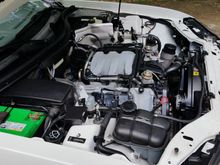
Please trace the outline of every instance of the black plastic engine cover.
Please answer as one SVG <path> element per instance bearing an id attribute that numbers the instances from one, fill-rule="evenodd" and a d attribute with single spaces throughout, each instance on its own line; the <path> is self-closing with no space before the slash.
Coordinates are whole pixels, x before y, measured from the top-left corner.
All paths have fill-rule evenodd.
<path id="1" fill-rule="evenodd" d="M 149 112 L 142 110 L 135 110 L 137 111 L 127 114 L 123 113 L 119 118 L 116 125 L 113 135 L 114 138 L 117 142 L 126 144 L 131 145 L 145 146 L 146 147 L 148 146 L 156 148 L 162 147 L 165 144 L 168 132 L 170 127 L 170 123 L 165 119 L 155 117 Z"/>

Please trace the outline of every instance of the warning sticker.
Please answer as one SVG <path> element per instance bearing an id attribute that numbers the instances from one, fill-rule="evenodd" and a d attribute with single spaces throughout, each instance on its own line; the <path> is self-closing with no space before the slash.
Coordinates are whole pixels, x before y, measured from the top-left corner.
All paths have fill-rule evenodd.
<path id="1" fill-rule="evenodd" d="M 199 70 L 196 68 L 194 68 L 193 71 L 193 76 L 199 76 Z"/>
<path id="2" fill-rule="evenodd" d="M 0 124 L 0 128 L 10 130 L 21 132 L 23 131 L 23 130 L 26 126 L 26 124 L 14 122 L 5 121 L 7 122 Z"/>
<path id="3" fill-rule="evenodd" d="M 193 76 L 199 76 L 199 72 L 198 71 L 194 71 L 193 74 Z"/>

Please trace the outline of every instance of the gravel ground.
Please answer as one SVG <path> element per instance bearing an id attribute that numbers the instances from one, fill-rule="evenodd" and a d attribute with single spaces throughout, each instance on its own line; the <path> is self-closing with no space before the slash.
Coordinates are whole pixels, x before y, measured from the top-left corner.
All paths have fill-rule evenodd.
<path id="1" fill-rule="evenodd" d="M 181 11 L 189 14 L 195 17 L 207 27 L 219 36 L 220 36 L 220 0 L 123 0 L 123 2 L 136 3 L 151 5 L 164 7 L 173 9 Z M 118 1 L 116 0 L 111 0 L 114 1 Z"/>

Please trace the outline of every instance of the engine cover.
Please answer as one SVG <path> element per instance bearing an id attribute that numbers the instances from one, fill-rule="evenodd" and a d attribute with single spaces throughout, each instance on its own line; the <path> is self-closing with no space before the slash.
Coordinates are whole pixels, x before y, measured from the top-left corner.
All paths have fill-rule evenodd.
<path id="1" fill-rule="evenodd" d="M 158 148 L 163 146 L 165 144 L 168 132 L 170 127 L 170 123 L 166 120 L 161 118 L 154 117 L 152 113 L 142 110 L 137 110 L 135 111 L 127 114 L 123 113 L 119 118 L 116 125 L 113 135 L 114 138 L 117 142 L 129 145 L 133 145 L 146 147 L 149 146 L 154 148 Z"/>
<path id="2" fill-rule="evenodd" d="M 91 71 L 94 75 L 99 76 L 106 76 L 127 75 L 131 75 L 133 70 L 133 64 L 135 57 L 135 56 L 134 52 L 130 51 L 124 51 L 120 53 L 119 53 L 115 51 L 108 52 L 106 55 L 104 52 L 100 51 L 95 53 L 91 62 Z"/>
<path id="3" fill-rule="evenodd" d="M 136 75 L 139 64 L 138 60 L 141 55 L 142 51 L 141 46 L 143 45 L 125 44 L 120 44 L 118 45 L 106 45 L 102 48 L 99 49 L 91 54 L 90 55 L 86 64 L 84 68 L 84 72 L 83 76 L 86 76 L 83 78 L 88 79 L 94 81 L 119 80 L 114 78 L 123 77 L 128 77 Z M 96 78 L 95 80 L 93 79 Z"/>

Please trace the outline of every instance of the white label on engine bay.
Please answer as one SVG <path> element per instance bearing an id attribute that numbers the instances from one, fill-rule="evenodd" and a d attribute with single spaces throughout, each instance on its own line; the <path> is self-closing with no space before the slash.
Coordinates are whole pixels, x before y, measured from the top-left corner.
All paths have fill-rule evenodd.
<path id="1" fill-rule="evenodd" d="M 202 152 L 209 155 L 210 154 L 210 150 L 214 148 L 215 145 L 213 143 L 207 142 L 202 149 Z"/>
<path id="2" fill-rule="evenodd" d="M 26 126 L 26 124 L 14 122 L 5 121 L 7 122 L 0 124 L 0 128 L 10 130 L 21 132 L 23 131 L 23 130 Z"/>

